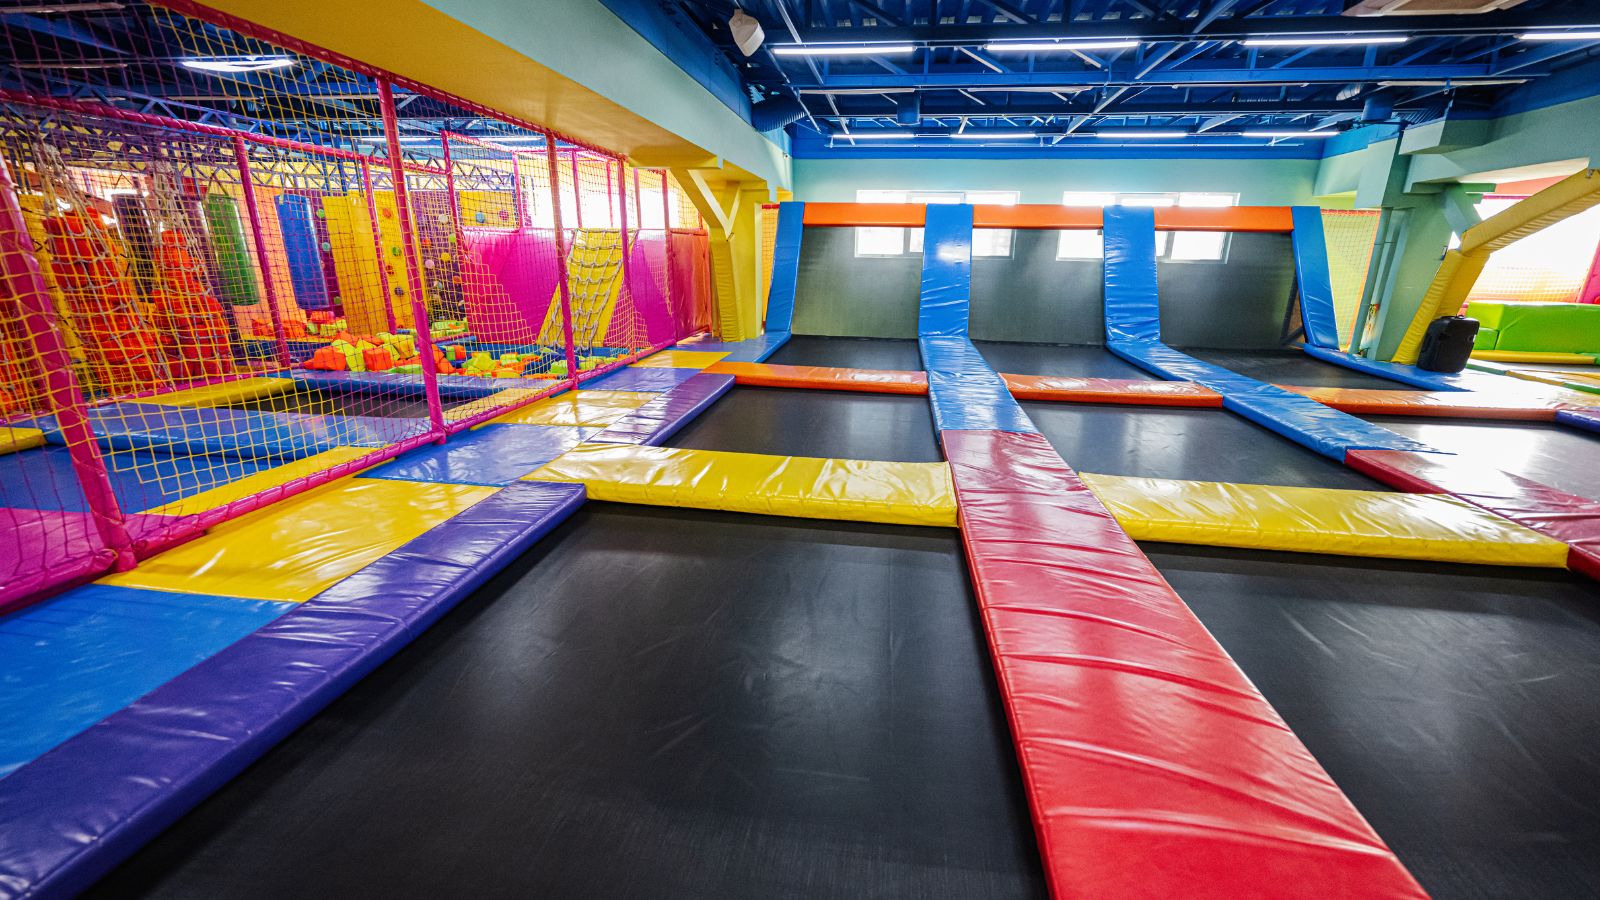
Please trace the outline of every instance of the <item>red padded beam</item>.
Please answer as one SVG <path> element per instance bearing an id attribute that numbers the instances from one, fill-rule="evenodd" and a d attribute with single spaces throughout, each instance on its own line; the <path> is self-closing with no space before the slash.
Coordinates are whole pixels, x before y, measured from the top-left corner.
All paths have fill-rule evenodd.
<path id="1" fill-rule="evenodd" d="M 1569 545 L 1568 568 L 1592 579 L 1600 580 L 1600 502 L 1573 495 L 1509 473 L 1476 465 L 1458 457 L 1407 451 L 1375 450 L 1351 450 L 1344 459 L 1348 466 L 1398 489 L 1416 493 L 1447 493 Z"/>
<path id="2" fill-rule="evenodd" d="M 966 551 L 1034 818 L 1047 879 L 1055 897 L 1156 898 L 1425 897 L 1418 885 L 1293 733 L 1041 434 L 947 430 L 940 435 L 954 478 Z"/>

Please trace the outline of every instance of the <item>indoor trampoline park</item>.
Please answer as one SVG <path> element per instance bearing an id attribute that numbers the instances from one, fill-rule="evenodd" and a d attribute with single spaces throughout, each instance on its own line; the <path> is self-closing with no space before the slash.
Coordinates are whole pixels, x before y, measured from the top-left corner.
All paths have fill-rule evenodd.
<path id="1" fill-rule="evenodd" d="M 0 899 L 16 898 L 1465 898 L 1600 898 L 1600 6 L 1572 0 L 246 0 L 0 0 L 0 796 Z"/>

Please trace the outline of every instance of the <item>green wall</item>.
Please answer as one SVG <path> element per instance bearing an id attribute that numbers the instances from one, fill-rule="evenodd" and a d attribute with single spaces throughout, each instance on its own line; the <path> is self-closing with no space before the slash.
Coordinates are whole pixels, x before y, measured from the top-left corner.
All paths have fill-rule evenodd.
<path id="1" fill-rule="evenodd" d="M 798 159 L 793 162 L 795 200 L 852 202 L 858 189 L 906 190 L 1016 190 L 1024 203 L 1059 203 L 1063 191 L 1152 192 L 1193 191 L 1237 192 L 1246 205 L 1287 205 L 1311 203 L 1319 160 L 1147 159 L 1106 160 L 1096 159 L 840 159 L 836 160 Z"/>

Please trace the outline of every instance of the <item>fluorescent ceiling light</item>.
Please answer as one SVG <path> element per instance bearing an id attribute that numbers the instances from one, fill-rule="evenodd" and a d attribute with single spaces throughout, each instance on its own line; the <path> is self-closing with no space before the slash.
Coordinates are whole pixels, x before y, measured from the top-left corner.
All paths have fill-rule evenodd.
<path id="1" fill-rule="evenodd" d="M 1281 130 L 1248 130 L 1240 133 L 1240 137 L 1251 138 L 1280 139 L 1282 138 L 1313 139 L 1332 138 L 1340 132 L 1331 131 Z"/>
<path id="2" fill-rule="evenodd" d="M 787 45 L 772 47 L 772 53 L 781 56 L 816 56 L 879 55 L 909 53 L 917 49 L 915 45 L 905 44 L 852 45 L 820 44 L 816 45 Z"/>
<path id="3" fill-rule="evenodd" d="M 249 58 L 195 58 L 182 60 L 181 65 L 189 69 L 215 73 L 246 73 L 276 69 L 295 65 L 295 59 L 287 56 L 268 56 Z"/>
<path id="4" fill-rule="evenodd" d="M 983 49 L 990 52 L 1040 52 L 1073 51 L 1113 50 L 1137 48 L 1141 42 L 1136 39 L 1109 39 L 1101 40 L 1046 42 L 993 42 L 985 44 Z"/>
<path id="5" fill-rule="evenodd" d="M 912 139 L 916 137 L 915 133 L 899 131 L 873 131 L 869 132 L 844 132 L 836 133 L 832 136 L 837 139 L 846 138 L 856 140 L 885 140 Z"/>
<path id="6" fill-rule="evenodd" d="M 1408 36 L 1396 35 L 1335 36 L 1331 35 L 1283 35 L 1281 36 L 1262 36 L 1246 38 L 1241 42 L 1248 47 L 1302 47 L 1325 46 L 1402 44 L 1408 40 Z"/>
<path id="7" fill-rule="evenodd" d="M 1190 136 L 1188 131 L 1174 130 L 1153 130 L 1115 129 L 1104 131 L 1095 131 L 1092 136 L 1101 139 L 1180 139 Z"/>
<path id="8" fill-rule="evenodd" d="M 820 95 L 843 96 L 917 93 L 917 89 L 913 87 L 884 87 L 882 88 L 802 88 L 797 91 L 802 95 Z"/>
<path id="9" fill-rule="evenodd" d="M 437 138 L 418 136 L 401 136 L 396 139 L 400 144 L 408 144 L 429 143 L 435 141 Z M 361 136 L 354 138 L 357 141 L 368 143 L 386 143 L 388 139 L 384 136 Z"/>
<path id="10" fill-rule="evenodd" d="M 1600 40 L 1600 30 L 1557 32 L 1550 31 L 1522 33 L 1518 36 L 1520 40 L 1531 41 L 1595 41 Z"/>
<path id="11" fill-rule="evenodd" d="M 986 140 L 1031 139 L 1038 137 L 1036 132 L 1028 131 L 966 131 L 948 135 L 955 139 Z"/>

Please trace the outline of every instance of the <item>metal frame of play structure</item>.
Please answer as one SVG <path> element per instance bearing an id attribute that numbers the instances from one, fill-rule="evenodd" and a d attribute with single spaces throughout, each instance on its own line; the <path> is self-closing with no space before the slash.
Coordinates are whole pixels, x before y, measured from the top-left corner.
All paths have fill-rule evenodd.
<path id="1" fill-rule="evenodd" d="M 157 11 L 166 27 L 197 54 L 219 48 L 281 51 L 375 80 L 380 118 L 367 152 L 129 109 L 102 102 L 0 89 L 0 242 L 4 395 L 0 460 L 10 466 L 0 549 L 0 612 L 109 570 L 121 570 L 229 520 L 588 382 L 710 326 L 704 233 L 679 214 L 666 171 L 635 169 L 618 155 L 193 4 L 176 1 Z M 494 126 L 482 135 L 442 132 L 438 157 L 412 151 L 398 108 L 396 91 L 446 104 L 466 121 Z M 227 79 L 240 99 L 280 105 L 310 119 L 315 110 L 269 77 Z"/>

